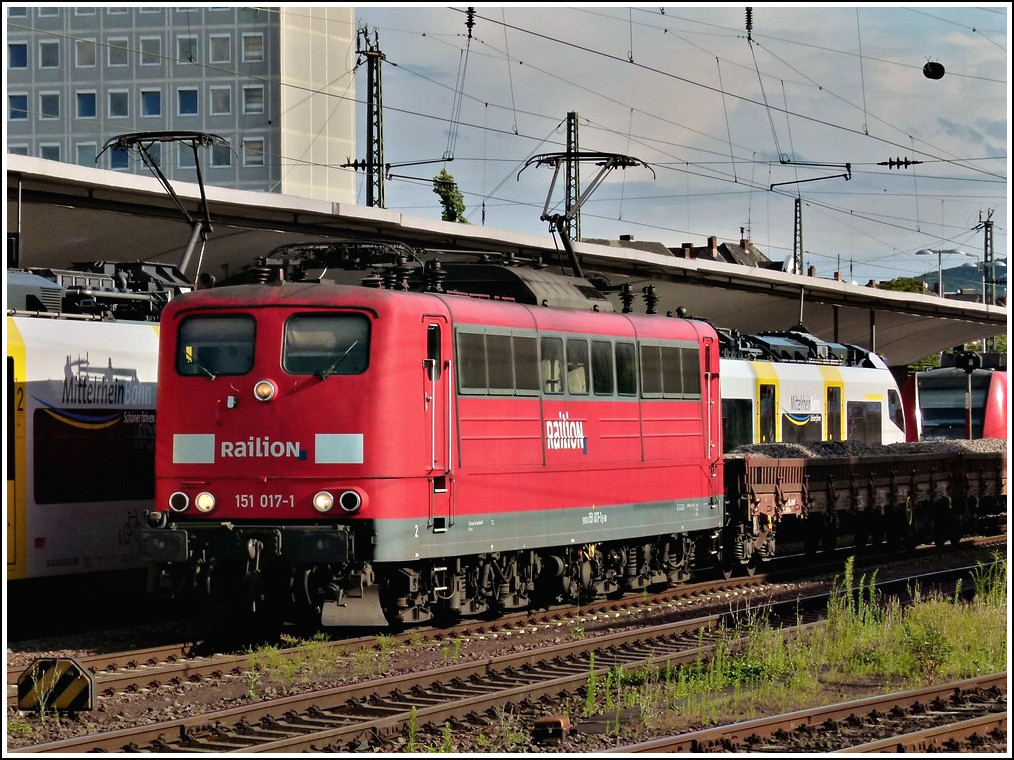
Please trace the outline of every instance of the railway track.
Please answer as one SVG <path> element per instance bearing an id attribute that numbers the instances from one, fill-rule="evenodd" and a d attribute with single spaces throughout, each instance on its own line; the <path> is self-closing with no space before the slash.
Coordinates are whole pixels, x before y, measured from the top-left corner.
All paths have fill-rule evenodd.
<path id="1" fill-rule="evenodd" d="M 744 578 L 713 580 L 670 589 L 656 594 L 595 602 L 579 608 L 565 607 L 509 614 L 492 621 L 470 620 L 442 628 L 427 627 L 387 636 L 387 647 L 394 648 L 446 641 L 465 642 L 476 637 L 501 638 L 505 641 L 541 630 L 578 626 L 589 628 L 623 624 L 720 606 L 723 610 L 756 602 L 796 598 L 800 592 L 794 558 L 786 558 L 783 563 L 772 563 L 771 571 Z M 189 643 L 176 643 L 120 652 L 103 653 L 76 658 L 77 663 L 93 676 L 96 694 L 100 699 L 124 692 L 139 692 L 169 685 L 242 675 L 251 669 L 256 656 L 250 654 L 249 648 L 209 640 Z M 378 648 L 377 635 L 350 636 L 340 636 L 324 645 L 343 652 L 349 660 L 356 651 Z M 807 581 L 815 588 L 831 582 L 841 570 L 841 563 L 835 560 L 817 568 L 809 565 Z M 23 669 L 9 669 L 7 675 L 7 707 L 18 707 L 17 683 Z M 280 649 L 275 656 L 276 660 L 297 660 L 305 656 L 305 651 L 300 645 Z M 981 539 L 987 546 L 991 539 Z"/>
<path id="2" fill-rule="evenodd" d="M 768 717 L 620 747 L 606 751 L 623 753 L 742 752 L 784 753 L 805 752 L 892 753 L 959 751 L 982 751 L 983 746 L 1003 746 L 1006 742 L 1008 718 L 1007 703 L 1007 676 L 1005 672 L 976 678 Z"/>
<path id="3" fill-rule="evenodd" d="M 448 726 L 451 730 L 473 728 L 509 705 L 538 716 L 541 704 L 551 704 L 567 695 L 577 699 L 592 679 L 604 681 L 615 668 L 673 667 L 706 658 L 716 642 L 762 614 L 772 626 L 798 630 L 818 623 L 827 607 L 828 593 L 792 600 L 750 605 L 749 614 L 726 611 L 681 621 L 633 628 L 476 661 L 455 663 L 439 668 L 303 693 L 183 719 L 24 748 L 25 752 L 145 751 L 158 752 L 199 751 L 261 751 L 266 752 L 384 750 L 402 749 L 414 726 Z M 893 587 L 884 591 L 903 596 L 917 579 L 905 578 L 892 581 Z M 955 587 L 964 573 L 955 570 L 950 577 Z"/>

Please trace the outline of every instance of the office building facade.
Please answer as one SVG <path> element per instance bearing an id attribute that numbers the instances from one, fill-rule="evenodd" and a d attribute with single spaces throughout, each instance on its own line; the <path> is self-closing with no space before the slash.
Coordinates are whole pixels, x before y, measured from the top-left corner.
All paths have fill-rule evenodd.
<path id="1" fill-rule="evenodd" d="M 6 147 L 8 152 L 122 172 L 149 173 L 136 151 L 106 146 L 119 135 L 154 132 L 201 132 L 221 137 L 226 143 L 200 149 L 200 169 L 206 184 L 355 203 L 355 171 L 340 166 L 355 156 L 355 84 L 356 36 L 353 7 L 292 8 L 120 6 L 96 7 L 12 6 L 5 6 L 7 47 L 6 74 Z M 169 180 L 196 182 L 197 172 L 191 147 L 163 141 L 152 146 L 153 157 Z"/>

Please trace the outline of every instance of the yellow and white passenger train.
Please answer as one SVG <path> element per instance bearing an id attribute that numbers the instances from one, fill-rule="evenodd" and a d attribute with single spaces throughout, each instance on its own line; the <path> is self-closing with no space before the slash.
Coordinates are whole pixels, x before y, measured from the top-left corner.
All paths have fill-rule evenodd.
<path id="1" fill-rule="evenodd" d="M 899 385 L 881 357 L 856 346 L 826 342 L 799 329 L 785 332 L 742 335 L 719 331 L 722 341 L 721 385 L 724 443 L 726 452 L 747 444 L 792 443 L 803 444 L 824 441 L 852 441 L 874 444 L 905 442 L 905 421 Z"/>
<path id="2" fill-rule="evenodd" d="M 159 313 L 166 296 L 164 290 L 133 297 L 120 278 L 99 272 L 44 271 L 49 277 L 25 270 L 7 271 L 8 312 L 5 320 L 7 425 L 6 564 L 7 581 L 142 567 L 133 535 L 153 497 L 153 458 Z"/>

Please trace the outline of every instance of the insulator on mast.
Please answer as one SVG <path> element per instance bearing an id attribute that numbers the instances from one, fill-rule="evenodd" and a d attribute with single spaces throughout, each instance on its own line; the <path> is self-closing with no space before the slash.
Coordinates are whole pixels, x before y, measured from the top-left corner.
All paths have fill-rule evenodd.
<path id="1" fill-rule="evenodd" d="M 468 39 L 472 39 L 472 30 L 475 24 L 474 18 L 475 14 L 475 7 L 469 7 L 466 12 L 467 16 L 466 23 L 466 27 L 468 31 Z"/>

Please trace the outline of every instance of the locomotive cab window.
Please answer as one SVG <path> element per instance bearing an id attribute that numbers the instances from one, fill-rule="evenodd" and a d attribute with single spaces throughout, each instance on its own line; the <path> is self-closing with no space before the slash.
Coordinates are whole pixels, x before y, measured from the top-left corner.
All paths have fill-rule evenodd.
<path id="1" fill-rule="evenodd" d="M 253 367 L 255 323 L 251 317 L 244 315 L 230 316 L 209 316 L 191 317 L 183 321 L 179 328 L 176 361 L 177 372 L 182 375 L 193 376 L 205 375 L 212 379 L 218 376 L 247 374 Z"/>
<path id="2" fill-rule="evenodd" d="M 356 375 L 366 371 L 369 357 L 369 320 L 360 314 L 303 314 L 290 317 L 285 326 L 282 360 L 283 369 L 290 374 L 327 376 L 334 375 Z"/>

